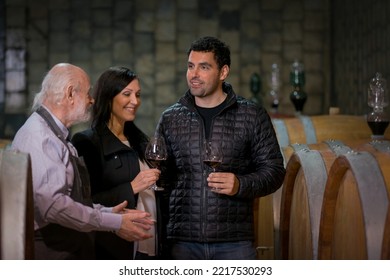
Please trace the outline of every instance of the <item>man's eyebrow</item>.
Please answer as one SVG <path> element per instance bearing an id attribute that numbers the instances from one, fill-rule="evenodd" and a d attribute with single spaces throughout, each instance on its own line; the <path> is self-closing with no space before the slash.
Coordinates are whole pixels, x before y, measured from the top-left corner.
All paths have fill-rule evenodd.
<path id="1" fill-rule="evenodd" d="M 206 66 L 211 66 L 211 64 L 207 62 L 202 62 L 198 64 L 201 64 L 199 65 Z"/>

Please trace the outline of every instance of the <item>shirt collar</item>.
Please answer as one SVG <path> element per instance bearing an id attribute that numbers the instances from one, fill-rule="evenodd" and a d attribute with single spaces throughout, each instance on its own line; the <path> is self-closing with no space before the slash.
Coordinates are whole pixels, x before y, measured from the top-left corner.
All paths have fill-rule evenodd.
<path id="1" fill-rule="evenodd" d="M 70 132 L 69 130 L 47 107 L 43 105 L 41 105 L 42 107 L 46 109 L 49 114 L 51 115 L 54 120 L 56 124 L 60 130 L 64 139 L 65 139 L 69 140 L 69 136 Z"/>

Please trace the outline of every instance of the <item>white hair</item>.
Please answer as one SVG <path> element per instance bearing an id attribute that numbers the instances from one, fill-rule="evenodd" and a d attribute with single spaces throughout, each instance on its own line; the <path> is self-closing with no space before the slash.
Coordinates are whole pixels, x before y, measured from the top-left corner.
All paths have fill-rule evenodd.
<path id="1" fill-rule="evenodd" d="M 71 85 L 74 86 L 77 92 L 80 86 L 80 82 L 77 78 L 77 71 L 84 71 L 78 67 L 68 63 L 59 63 L 54 66 L 45 76 L 42 82 L 41 89 L 35 96 L 31 110 L 34 111 L 40 106 L 44 103 L 51 105 L 58 105 L 66 92 L 67 88 Z"/>

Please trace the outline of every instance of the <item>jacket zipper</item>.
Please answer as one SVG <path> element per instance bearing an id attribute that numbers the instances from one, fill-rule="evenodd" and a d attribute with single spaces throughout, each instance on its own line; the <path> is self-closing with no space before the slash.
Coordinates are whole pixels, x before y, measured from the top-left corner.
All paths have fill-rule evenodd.
<path id="1" fill-rule="evenodd" d="M 201 218 L 201 241 L 205 241 L 203 236 L 206 236 L 206 225 L 205 218 L 207 211 L 207 194 L 206 190 L 207 186 L 207 172 L 205 166 L 203 162 L 203 155 L 204 151 L 203 150 L 203 145 L 205 140 L 205 124 L 203 118 L 197 113 L 202 125 L 201 136 L 199 140 L 200 142 L 198 147 L 202 147 L 200 153 L 199 153 L 201 158 L 200 159 L 202 166 L 203 178 L 204 186 L 201 187 L 201 195 L 202 199 L 201 208 L 201 212 L 200 210 L 201 215 L 200 220 Z"/>

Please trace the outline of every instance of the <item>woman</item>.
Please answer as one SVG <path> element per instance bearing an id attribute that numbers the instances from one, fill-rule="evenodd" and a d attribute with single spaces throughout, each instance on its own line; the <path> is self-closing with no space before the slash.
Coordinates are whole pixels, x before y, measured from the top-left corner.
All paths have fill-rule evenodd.
<path id="1" fill-rule="evenodd" d="M 90 129 L 75 134 L 72 141 L 80 156 L 84 157 L 89 172 L 93 202 L 109 206 L 113 206 L 127 199 L 128 208 L 142 209 L 151 213 L 156 220 L 156 202 L 154 192 L 148 187 L 158 180 L 161 171 L 154 169 L 150 169 L 145 163 L 144 153 L 148 138 L 133 122 L 141 102 L 140 96 L 141 92 L 139 80 L 135 73 L 124 67 L 112 67 L 105 71 L 99 78 L 94 87 L 93 94 L 95 101 L 93 108 L 92 125 Z M 136 243 L 124 241 L 112 233 L 96 232 L 96 255 L 98 259 L 128 259 L 139 258 L 147 258 L 156 256 L 156 239 L 154 238 Z M 154 227 L 152 236 L 156 236 L 156 228 Z"/>

